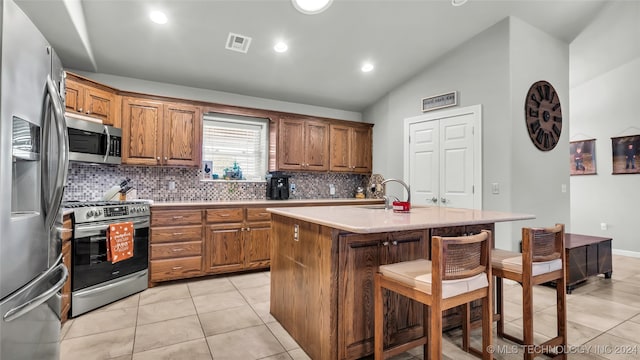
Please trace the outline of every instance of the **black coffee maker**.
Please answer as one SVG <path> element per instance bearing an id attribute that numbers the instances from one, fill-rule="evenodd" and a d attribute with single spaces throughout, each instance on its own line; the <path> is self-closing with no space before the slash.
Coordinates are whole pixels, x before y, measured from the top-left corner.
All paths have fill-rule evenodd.
<path id="1" fill-rule="evenodd" d="M 266 176 L 267 183 L 266 198 L 272 200 L 287 200 L 289 197 L 289 175 L 285 175 L 279 172 L 272 172 Z"/>

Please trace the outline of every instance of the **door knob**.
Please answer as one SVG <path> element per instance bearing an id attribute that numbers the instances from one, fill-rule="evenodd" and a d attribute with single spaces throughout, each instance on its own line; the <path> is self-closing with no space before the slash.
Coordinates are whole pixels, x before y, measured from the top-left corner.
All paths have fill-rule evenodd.
<path id="1" fill-rule="evenodd" d="M 443 197 L 441 199 L 441 203 L 445 204 L 446 202 L 447 204 L 447 199 Z"/>
<path id="2" fill-rule="evenodd" d="M 427 201 L 430 201 L 435 204 L 438 201 L 436 197 L 435 196 L 430 199 L 427 199 Z"/>

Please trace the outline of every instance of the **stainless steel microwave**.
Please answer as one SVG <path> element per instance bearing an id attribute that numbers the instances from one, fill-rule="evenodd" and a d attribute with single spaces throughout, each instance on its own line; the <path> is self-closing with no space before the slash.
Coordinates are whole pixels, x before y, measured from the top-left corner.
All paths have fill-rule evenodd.
<path id="1" fill-rule="evenodd" d="M 67 115 L 65 116 L 69 140 L 69 160 L 102 164 L 121 164 L 122 130 L 111 126 L 95 122 L 78 119 Z"/>

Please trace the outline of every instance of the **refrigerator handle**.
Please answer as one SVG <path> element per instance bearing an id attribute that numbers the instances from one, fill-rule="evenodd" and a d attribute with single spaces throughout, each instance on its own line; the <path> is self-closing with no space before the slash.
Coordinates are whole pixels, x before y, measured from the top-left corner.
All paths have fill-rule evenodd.
<path id="1" fill-rule="evenodd" d="M 110 153 L 111 143 L 111 137 L 107 126 L 105 124 L 104 129 L 106 133 L 106 140 L 107 144 L 105 154 L 103 161 L 105 161 L 106 162 L 108 158 Z"/>
<path id="2" fill-rule="evenodd" d="M 3 316 L 4 321 L 9 322 L 18 318 L 31 311 L 45 302 L 60 291 L 60 290 L 64 285 L 68 277 L 68 270 L 63 262 L 59 264 L 34 280 L 29 286 L 42 281 L 48 281 L 51 274 L 55 274 L 59 271 L 61 271 L 60 279 L 51 288 L 32 299 L 29 300 L 17 306 L 6 312 Z"/>
<path id="3" fill-rule="evenodd" d="M 57 134 L 60 148 L 56 171 L 55 186 L 51 198 L 45 197 L 49 202 L 46 207 L 45 220 L 45 224 L 49 230 L 52 228 L 56 218 L 61 203 L 68 170 L 68 161 L 69 153 L 68 136 L 61 99 L 54 82 L 49 74 L 47 78 L 47 88 L 49 95 L 50 102 L 53 107 L 53 111 Z M 48 156 L 46 156 L 46 161 L 43 165 L 45 172 L 45 181 L 43 186 L 48 187 L 49 183 L 48 162 Z M 45 133 L 45 138 L 48 146 L 48 139 L 50 134 Z M 48 147 L 43 152 L 47 153 Z"/>

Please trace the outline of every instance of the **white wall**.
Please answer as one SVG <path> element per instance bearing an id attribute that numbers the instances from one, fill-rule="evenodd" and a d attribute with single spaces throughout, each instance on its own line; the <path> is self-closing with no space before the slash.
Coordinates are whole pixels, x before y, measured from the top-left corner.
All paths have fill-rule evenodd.
<path id="1" fill-rule="evenodd" d="M 253 108 L 294 113 L 353 121 L 362 121 L 361 113 L 336 109 L 255 97 L 205 89 L 181 86 L 172 84 L 149 81 L 100 73 L 87 72 L 78 70 L 68 69 L 70 71 L 123 91 L 130 91 L 177 98 Z"/>
<path id="2" fill-rule="evenodd" d="M 483 209 L 528 213 L 537 215 L 536 221 L 496 224 L 496 247 L 517 249 L 522 225 L 548 225 L 558 222 L 569 223 L 569 196 L 560 194 L 561 183 L 569 184 L 569 171 L 566 164 L 568 149 L 567 128 L 556 150 L 544 154 L 536 149 L 527 136 L 524 117 L 524 99 L 530 85 L 541 78 L 550 81 L 563 96 L 563 113 L 568 111 L 568 46 L 517 19 L 506 19 L 489 28 L 447 54 L 412 79 L 393 90 L 363 112 L 363 121 L 374 123 L 373 173 L 380 173 L 386 177 L 403 177 L 402 126 L 404 118 L 420 115 L 421 98 L 454 90 L 458 91 L 460 107 L 478 104 L 483 106 Z M 500 184 L 500 195 L 491 194 L 491 183 Z M 550 59 L 543 54 L 532 54 L 536 47 L 549 52 Z M 537 174 L 552 174 L 548 179 L 537 181 Z M 526 43 L 533 49 L 522 49 Z M 520 166 L 528 163 L 537 167 Z"/>
<path id="3" fill-rule="evenodd" d="M 571 63 L 570 67 L 571 89 L 570 99 L 573 119 L 571 123 L 571 140 L 596 139 L 596 157 L 597 175 L 571 177 L 571 220 L 573 232 L 598 236 L 613 237 L 613 250 L 623 254 L 640 256 L 640 234 L 637 229 L 640 218 L 640 175 L 612 175 L 611 137 L 640 134 L 639 100 L 640 96 L 640 2 L 632 1 L 610 2 L 592 22 L 570 45 Z M 604 222 L 608 224 L 608 229 L 603 231 L 599 225 Z"/>
<path id="4" fill-rule="evenodd" d="M 568 156 L 569 152 L 570 103 L 569 98 L 569 45 L 528 24 L 517 18 L 512 17 L 510 31 L 510 71 L 511 117 L 513 125 L 510 150 L 512 154 L 510 170 L 512 174 L 512 202 L 511 211 L 536 214 L 536 219 L 520 223 L 527 226 L 550 226 L 556 223 L 566 224 L 566 230 L 570 231 L 570 196 Z M 545 80 L 553 85 L 560 99 L 562 112 L 562 132 L 558 143 L 554 149 L 544 152 L 537 149 L 530 139 L 525 123 L 524 111 L 525 97 L 531 85 L 540 80 Z M 566 189 L 562 193 L 562 184 Z"/>

